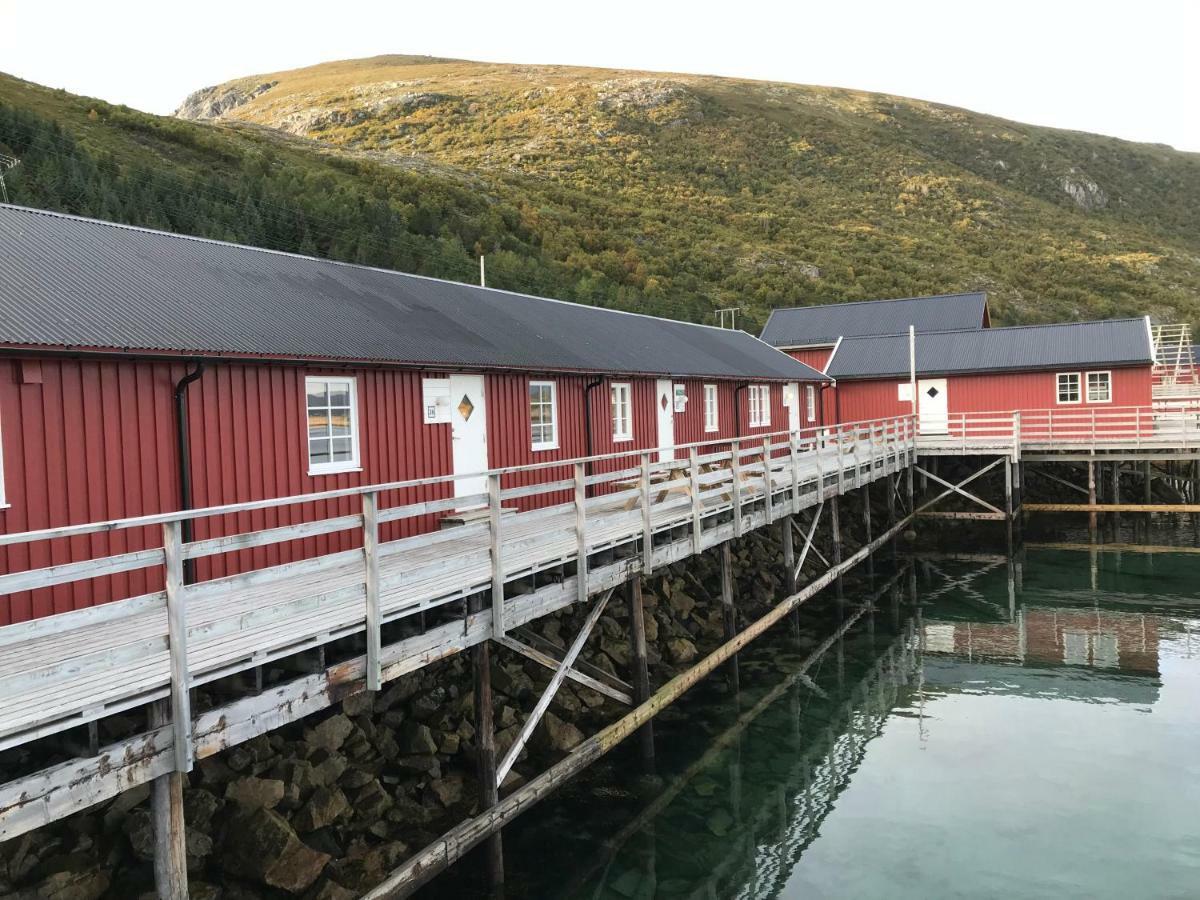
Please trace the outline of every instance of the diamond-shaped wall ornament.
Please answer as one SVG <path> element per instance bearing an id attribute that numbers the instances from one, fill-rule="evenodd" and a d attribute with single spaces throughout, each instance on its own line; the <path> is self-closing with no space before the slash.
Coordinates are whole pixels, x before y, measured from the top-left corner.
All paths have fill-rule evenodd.
<path id="1" fill-rule="evenodd" d="M 928 389 L 927 394 L 929 396 L 932 398 L 936 398 L 939 394 L 939 392 L 936 387 L 932 387 Z"/>
<path id="2" fill-rule="evenodd" d="M 457 408 L 458 411 L 464 420 L 464 421 L 468 421 L 475 408 L 468 395 L 464 394 Z"/>
<path id="3" fill-rule="evenodd" d="M 668 408 L 669 402 L 667 395 L 664 393 L 660 398 L 660 405 L 664 411 Z"/>

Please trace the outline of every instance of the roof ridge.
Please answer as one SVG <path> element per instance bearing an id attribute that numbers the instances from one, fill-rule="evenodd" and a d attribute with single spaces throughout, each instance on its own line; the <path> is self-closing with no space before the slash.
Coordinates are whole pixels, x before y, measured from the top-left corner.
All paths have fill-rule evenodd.
<path id="1" fill-rule="evenodd" d="M 799 310 L 817 309 L 829 307 L 841 307 L 871 304 L 905 302 L 923 300 L 936 300 L 954 297 L 981 296 L 986 297 L 987 291 L 960 291 L 929 295 L 923 295 L 907 297 L 882 298 L 854 301 L 846 301 L 815 304 L 806 306 L 778 307 L 772 309 L 769 318 L 777 312 L 785 312 Z"/>
<path id="2" fill-rule="evenodd" d="M 1036 323 L 996 327 L 917 331 L 916 336 L 920 337 L 938 335 L 971 334 L 1002 334 L 1010 331 L 1057 327 L 1070 327 L 1092 325 L 1136 322 L 1143 323 L 1145 316 L 1132 316 L 1119 318 L 1086 320 L 1070 322 Z M 895 337 L 907 337 L 908 331 L 881 334 L 845 336 L 846 341 L 868 340 Z"/>
<path id="3" fill-rule="evenodd" d="M 411 278 L 461 286 L 466 288 L 545 302 L 564 304 L 616 314 L 621 314 L 686 326 L 738 333 L 762 341 L 758 337 L 739 329 L 726 329 L 718 326 L 632 311 L 622 310 L 474 284 L 380 267 L 365 265 L 228 241 L 122 223 L 91 217 L 10 203 L 0 203 L 0 210 L 9 209 L 30 214 L 77 221 L 113 228 L 164 236 L 183 241 L 190 241 L 227 247 L 361 270 L 375 271 L 403 278 Z"/>

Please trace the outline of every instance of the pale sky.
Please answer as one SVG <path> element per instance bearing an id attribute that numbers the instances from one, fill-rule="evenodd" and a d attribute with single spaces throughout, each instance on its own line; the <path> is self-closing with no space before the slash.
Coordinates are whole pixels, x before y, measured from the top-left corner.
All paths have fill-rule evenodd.
<path id="1" fill-rule="evenodd" d="M 228 0 L 85 3 L 74 0 L 0 0 L 0 72 L 156 113 L 170 113 L 191 90 L 236 77 L 339 59 L 390 53 L 410 53 L 504 62 L 572 64 L 734 76 L 865 89 L 927 99 L 1036 124 L 1090 131 L 1200 152 L 1200 0 L 1050 0 L 822 2 L 695 2 L 534 0 L 430 2 L 266 2 Z"/>

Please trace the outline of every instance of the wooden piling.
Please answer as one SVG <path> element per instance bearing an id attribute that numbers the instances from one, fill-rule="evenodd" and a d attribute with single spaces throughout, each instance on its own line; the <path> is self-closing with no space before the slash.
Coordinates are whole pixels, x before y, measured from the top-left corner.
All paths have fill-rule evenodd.
<path id="1" fill-rule="evenodd" d="M 796 570 L 794 538 L 794 525 L 791 515 L 786 515 L 780 522 L 783 551 L 784 579 L 784 588 L 789 595 L 796 591 L 798 582 Z M 793 635 L 798 635 L 800 622 L 798 609 L 789 617 Z"/>
<path id="2" fill-rule="evenodd" d="M 1095 544 L 1097 538 L 1097 514 L 1095 510 L 1097 500 L 1096 463 L 1092 459 L 1087 462 L 1088 486 L 1088 505 L 1092 508 L 1088 515 L 1089 540 Z"/>
<path id="3" fill-rule="evenodd" d="M 1014 547 L 1014 538 L 1013 523 L 1014 517 L 1013 494 L 1013 465 L 1010 461 L 1004 464 L 1005 480 L 1005 514 L 1007 549 L 1007 555 L 1011 559 Z"/>
<path id="4" fill-rule="evenodd" d="M 155 778 L 152 784 L 152 812 L 154 843 L 154 869 L 156 892 L 161 900 L 188 900 L 189 895 L 186 862 L 186 832 L 183 803 L 184 772 L 173 771 Z M 150 728 L 158 728 L 171 722 L 171 709 L 169 701 L 156 701 L 149 708 Z"/>
<path id="5" fill-rule="evenodd" d="M 1111 497 L 1111 501 L 1118 509 L 1113 513 L 1112 520 L 1113 525 L 1112 534 L 1112 539 L 1115 541 L 1119 539 L 1119 534 L 1121 522 L 1121 515 L 1119 510 L 1119 506 L 1121 502 L 1120 495 L 1120 463 L 1117 459 L 1112 462 Z"/>
<path id="6" fill-rule="evenodd" d="M 736 613 L 733 601 L 733 584 L 731 542 L 726 540 L 721 546 L 721 596 L 724 630 L 724 639 L 727 643 L 733 640 L 737 635 Z M 740 677 L 737 654 L 729 659 L 729 675 L 735 693 L 740 689 Z"/>
<path id="7" fill-rule="evenodd" d="M 642 591 L 642 580 L 639 576 L 631 579 L 627 584 L 627 590 L 630 618 L 632 681 L 635 704 L 639 705 L 645 702 L 650 695 L 647 656 L 647 648 Z M 639 728 L 638 735 L 641 756 L 648 773 L 653 773 L 655 751 L 654 742 L 653 720 L 648 720 Z"/>
<path id="8" fill-rule="evenodd" d="M 485 640 L 473 646 L 471 652 L 474 686 L 474 701 L 477 750 L 477 775 L 480 786 L 480 805 L 484 811 L 498 804 L 499 793 L 496 775 L 496 753 L 491 675 L 490 642 Z M 490 888 L 498 888 L 504 881 L 502 833 L 497 830 L 484 841 L 486 879 Z M 470 606 L 472 612 L 477 613 L 481 608 L 481 599 L 477 596 L 472 598 Z"/>
<path id="9" fill-rule="evenodd" d="M 840 528 L 839 498 L 835 496 L 829 499 L 830 506 L 833 559 L 834 566 L 838 566 L 842 560 L 842 544 Z M 843 595 L 843 583 L 840 573 L 835 581 L 836 594 L 839 600 Z"/>

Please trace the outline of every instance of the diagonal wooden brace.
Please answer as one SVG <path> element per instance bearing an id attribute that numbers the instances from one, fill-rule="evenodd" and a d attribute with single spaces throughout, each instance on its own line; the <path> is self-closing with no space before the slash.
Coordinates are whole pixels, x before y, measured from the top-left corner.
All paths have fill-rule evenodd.
<path id="1" fill-rule="evenodd" d="M 948 488 L 947 490 L 918 508 L 917 513 L 930 508 L 953 493 L 959 494 L 987 509 L 1001 515 L 1005 515 L 999 508 L 964 490 L 964 486 L 979 478 L 995 467 L 1006 461 L 1007 457 L 1001 457 L 994 461 L 957 484 L 952 484 L 919 466 L 914 465 L 914 470 Z"/>
<path id="2" fill-rule="evenodd" d="M 548 708 L 551 701 L 568 674 L 600 617 L 615 589 L 609 588 L 596 602 L 575 639 L 559 664 L 550 682 L 522 727 L 514 743 L 497 768 L 496 775 L 496 784 L 502 784 L 525 745 Z"/>
<path id="3" fill-rule="evenodd" d="M 796 564 L 794 574 L 794 580 L 798 580 L 805 561 L 810 550 L 814 550 L 814 537 L 823 509 L 824 503 L 823 499 L 815 511 L 807 534 L 804 538 L 805 542 L 799 558 Z"/>
<path id="4" fill-rule="evenodd" d="M 798 523 L 793 520 L 792 525 L 797 535 L 806 542 L 805 553 L 810 549 L 822 562 L 827 568 L 831 565 L 827 558 L 820 552 L 810 538 L 804 534 Z M 819 504 L 810 527 L 809 535 L 812 534 L 824 504 L 823 499 Z M 800 566 L 804 561 L 803 554 L 800 560 Z M 799 572 L 799 565 L 796 569 L 797 575 Z"/>
<path id="5" fill-rule="evenodd" d="M 509 635 L 494 639 L 497 643 L 551 670 L 556 670 L 561 664 L 561 660 L 521 642 Z M 572 667 L 566 673 L 569 679 L 628 706 L 633 706 L 633 700 L 630 694 L 621 691 Z"/>

